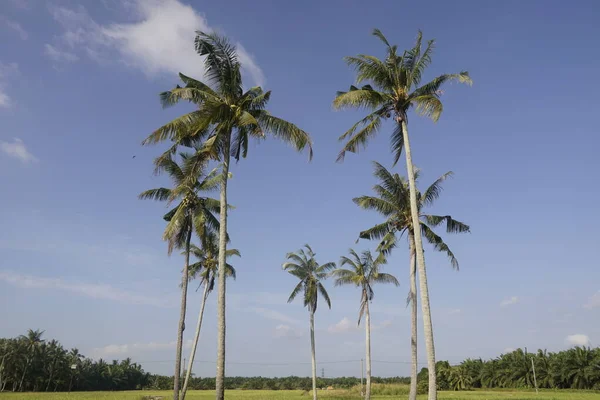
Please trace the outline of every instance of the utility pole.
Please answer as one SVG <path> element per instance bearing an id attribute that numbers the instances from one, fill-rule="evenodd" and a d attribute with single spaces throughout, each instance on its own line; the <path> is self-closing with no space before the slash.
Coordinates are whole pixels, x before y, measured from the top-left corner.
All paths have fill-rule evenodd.
<path id="1" fill-rule="evenodd" d="M 322 370 L 322 378 L 325 378 L 325 371 L 323 367 Z"/>
<path id="2" fill-rule="evenodd" d="M 364 361 L 361 357 L 361 397 L 364 396 L 364 388 L 363 384 L 364 374 L 364 367 L 363 365 Z"/>
<path id="3" fill-rule="evenodd" d="M 531 361 L 533 373 L 534 383 L 536 391 L 536 395 L 539 394 L 538 389 L 536 377 L 534 361 L 532 357 L 531 360 Z"/>

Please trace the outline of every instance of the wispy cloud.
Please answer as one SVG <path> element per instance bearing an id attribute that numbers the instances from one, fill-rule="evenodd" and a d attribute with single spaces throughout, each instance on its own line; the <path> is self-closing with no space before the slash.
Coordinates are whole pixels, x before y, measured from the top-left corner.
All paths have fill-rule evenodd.
<path id="1" fill-rule="evenodd" d="M 513 296 L 509 298 L 503 300 L 500 304 L 501 307 L 504 307 L 516 304 L 519 302 L 519 297 L 517 296 Z"/>
<path id="2" fill-rule="evenodd" d="M 128 354 L 137 353 L 170 349 L 174 349 L 176 345 L 176 341 L 169 342 L 154 342 L 144 343 L 122 344 L 113 344 L 102 347 L 92 349 L 92 358 L 98 358 L 110 356 L 120 356 Z M 191 348 L 193 341 L 189 340 L 184 343 L 184 348 Z"/>
<path id="3" fill-rule="evenodd" d="M 589 346 L 591 342 L 588 336 L 584 334 L 574 334 L 566 337 L 565 340 L 566 344 L 570 345 L 571 346 Z"/>
<path id="4" fill-rule="evenodd" d="M 599 291 L 592 295 L 588 300 L 584 307 L 590 309 L 596 308 L 600 308 L 600 289 Z"/>
<path id="5" fill-rule="evenodd" d="M 13 78 L 19 74 L 19 69 L 17 63 L 11 63 L 5 64 L 0 61 L 0 107 L 10 107 L 12 103 L 11 99 L 5 91 L 5 87 L 9 78 Z"/>
<path id="6" fill-rule="evenodd" d="M 454 315 L 461 314 L 462 312 L 462 310 L 457 308 L 453 309 L 450 309 L 448 312 L 449 315 Z"/>
<path id="7" fill-rule="evenodd" d="M 298 320 L 291 317 L 278 311 L 261 307 L 251 307 L 249 310 L 265 318 L 281 322 L 288 324 L 298 324 L 299 322 Z"/>
<path id="8" fill-rule="evenodd" d="M 13 286 L 28 289 L 51 289 L 69 292 L 82 296 L 96 299 L 109 300 L 127 304 L 142 305 L 146 305 L 160 307 L 171 307 L 170 302 L 163 298 L 149 296 L 120 289 L 107 284 L 96 283 L 74 282 L 65 281 L 61 278 L 50 278 L 38 276 L 20 274 L 9 271 L 0 271 L 0 280 Z"/>
<path id="9" fill-rule="evenodd" d="M 194 49 L 193 39 L 197 30 L 208 32 L 213 31 L 203 16 L 193 8 L 177 0 L 134 0 L 126 9 L 132 22 L 101 25 L 91 18 L 84 7 L 70 8 L 56 6 L 51 8 L 51 13 L 56 21 L 63 27 L 63 32 L 56 40 L 56 45 L 65 47 L 72 51 L 81 52 L 96 61 L 107 63 L 116 58 L 126 66 L 140 70 L 150 77 L 165 73 L 170 74 L 181 73 L 202 77 L 204 72 L 201 60 Z M 263 72 L 251 56 L 239 42 L 237 46 L 239 60 L 243 67 L 243 71 L 258 85 L 263 85 L 265 80 Z"/>
<path id="10" fill-rule="evenodd" d="M 351 320 L 347 317 L 343 317 L 338 323 L 330 325 L 327 329 L 328 332 L 332 334 L 338 334 L 342 333 L 355 332 L 362 329 L 358 324 L 356 320 Z M 386 319 L 380 324 L 373 324 L 371 328 L 372 331 L 382 330 L 392 326 L 394 320 L 390 319 Z M 361 324 L 365 322 L 362 320 Z"/>
<path id="11" fill-rule="evenodd" d="M 0 26 L 3 26 L 12 31 L 16 33 L 22 40 L 26 40 L 28 38 L 28 34 L 22 27 L 18 22 L 10 20 L 6 16 L 0 15 Z"/>
<path id="12" fill-rule="evenodd" d="M 79 60 L 79 57 L 75 54 L 57 49 L 56 47 L 49 44 L 45 44 L 44 49 L 44 54 L 52 60 L 56 62 L 74 62 Z"/>
<path id="13" fill-rule="evenodd" d="M 274 333 L 274 337 L 279 338 L 298 338 L 303 336 L 303 332 L 300 330 L 296 328 L 290 327 L 289 325 L 281 324 L 275 328 Z"/>
<path id="14" fill-rule="evenodd" d="M 30 153 L 21 139 L 15 138 L 10 142 L 0 141 L 0 150 L 4 153 L 9 156 L 17 159 L 24 163 L 31 163 L 39 161 L 34 155 Z M 1 102 L 1 96 L 0 99 Z"/>

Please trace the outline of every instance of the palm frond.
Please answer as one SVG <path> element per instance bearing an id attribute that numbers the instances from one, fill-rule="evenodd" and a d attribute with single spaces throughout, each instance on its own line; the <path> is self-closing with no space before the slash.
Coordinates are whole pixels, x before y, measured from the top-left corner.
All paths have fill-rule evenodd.
<path id="1" fill-rule="evenodd" d="M 463 233 L 470 232 L 470 227 L 462 222 L 455 220 L 449 215 L 444 216 L 434 215 L 425 215 L 424 217 L 429 225 L 436 227 L 445 222 L 446 224 L 446 233 Z"/>
<path id="2" fill-rule="evenodd" d="M 449 171 L 444 174 L 431 184 L 425 191 L 422 196 L 422 201 L 421 201 L 424 206 L 431 206 L 434 202 L 434 201 L 438 199 L 443 189 L 442 184 L 448 178 L 453 176 L 453 172 Z"/>
<path id="3" fill-rule="evenodd" d="M 318 289 L 319 292 L 323 298 L 330 309 L 331 309 L 331 301 L 329 296 L 325 288 L 322 284 L 323 283 L 318 282 L 316 285 Z"/>
<path id="4" fill-rule="evenodd" d="M 453 268 L 457 270 L 459 269 L 459 265 L 456 258 L 450 249 L 445 243 L 441 237 L 436 234 L 430 227 L 423 223 L 420 224 L 423 235 L 429 243 L 433 245 L 435 250 L 441 252 L 445 252 L 449 259 Z"/>
<path id="5" fill-rule="evenodd" d="M 172 194 L 171 189 L 165 188 L 157 188 L 153 189 L 147 190 L 139 194 L 138 197 L 140 199 L 147 200 L 145 199 L 160 201 L 166 201 L 170 199 Z"/>
<path id="6" fill-rule="evenodd" d="M 261 109 L 255 116 L 263 130 L 270 133 L 281 140 L 294 146 L 296 150 L 301 151 L 308 147 L 309 159 L 310 161 L 313 155 L 312 142 L 309 134 L 299 128 L 294 124 L 271 115 L 267 112 Z"/>
<path id="7" fill-rule="evenodd" d="M 218 86 L 219 92 L 233 98 L 242 95 L 242 83 L 240 67 L 235 47 L 229 43 L 227 39 L 215 33 L 205 33 L 197 30 L 195 41 L 195 48 L 198 54 L 205 57 L 205 73 L 209 80 Z"/>
<path id="8" fill-rule="evenodd" d="M 370 122 L 365 125 L 347 141 L 345 145 L 338 155 L 337 160 L 335 160 L 339 162 L 343 161 L 346 152 L 358 153 L 360 147 L 366 147 L 368 142 L 378 131 L 381 126 L 382 122 L 382 116 L 377 117 L 373 117 Z M 342 140 L 346 136 L 348 132 L 339 138 Z"/>
<path id="9" fill-rule="evenodd" d="M 338 92 L 333 102 L 333 107 L 338 110 L 349 108 L 359 108 L 374 109 L 388 103 L 390 99 L 388 95 L 373 90 L 370 86 L 366 85 L 359 89 L 355 86 L 351 86 L 349 91 L 345 92 Z"/>
<path id="10" fill-rule="evenodd" d="M 378 273 L 374 278 L 374 282 L 381 283 L 388 283 L 392 284 L 396 286 L 399 286 L 400 284 L 396 277 L 390 274 L 386 273 Z"/>

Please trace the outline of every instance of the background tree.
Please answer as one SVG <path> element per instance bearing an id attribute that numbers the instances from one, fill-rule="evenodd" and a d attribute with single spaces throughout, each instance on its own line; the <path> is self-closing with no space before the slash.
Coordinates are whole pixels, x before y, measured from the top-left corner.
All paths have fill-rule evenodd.
<path id="1" fill-rule="evenodd" d="M 187 301 L 188 270 L 189 266 L 192 232 L 196 231 L 201 238 L 219 229 L 219 223 L 213 214 L 220 211 L 220 205 L 217 200 L 206 197 L 201 197 L 199 193 L 213 190 L 218 186 L 222 178 L 215 169 L 209 173 L 205 174 L 208 157 L 204 156 L 201 163 L 195 158 L 192 162 L 191 154 L 185 153 L 180 153 L 183 167 L 179 165 L 169 157 L 158 157 L 155 162 L 157 173 L 167 172 L 173 184 L 173 188 L 163 188 L 151 189 L 143 192 L 139 195 L 139 199 L 149 199 L 161 201 L 165 201 L 169 204 L 178 199 L 179 203 L 163 217 L 168 222 L 162 237 L 168 242 L 168 254 L 170 255 L 174 248 L 183 248 L 185 261 L 182 273 L 180 313 L 177 335 L 174 382 L 174 400 L 179 399 L 181 361 Z"/>
<path id="2" fill-rule="evenodd" d="M 396 173 L 393 174 L 380 164 L 374 161 L 374 175 L 379 181 L 373 188 L 376 196 L 363 196 L 352 199 L 356 204 L 363 209 L 376 211 L 386 218 L 385 221 L 359 234 L 360 238 L 381 241 L 378 249 L 388 255 L 397 244 L 397 238 L 406 232 L 408 238 L 410 261 L 409 269 L 410 289 L 408 299 L 411 306 L 411 383 L 409 399 L 415 400 L 417 393 L 417 319 L 416 272 L 414 230 L 410 201 L 410 194 L 409 185 L 405 178 Z M 447 233 L 461 233 L 471 231 L 468 225 L 454 219 L 449 215 L 443 215 L 424 214 L 423 209 L 433 205 L 440 195 L 443 189 L 442 184 L 448 177 L 452 176 L 452 172 L 447 172 L 431 184 L 423 194 L 417 190 L 417 204 L 421 231 L 426 240 L 433 245 L 435 250 L 445 252 L 448 256 L 452 266 L 458 270 L 459 264 L 453 253 L 441 237 L 435 233 L 433 228 L 445 223 Z M 415 178 L 418 182 L 419 171 L 415 172 Z"/>
<path id="3" fill-rule="evenodd" d="M 316 261 L 315 254 L 310 246 L 306 243 L 305 248 L 293 253 L 288 253 L 286 257 L 289 261 L 285 262 L 282 267 L 287 272 L 299 279 L 299 283 L 295 287 L 288 299 L 288 303 L 292 302 L 298 294 L 303 293 L 304 301 L 304 306 L 308 308 L 310 315 L 311 358 L 312 364 L 312 379 L 313 399 L 316 400 L 317 396 L 316 384 L 317 380 L 316 371 L 316 355 L 314 329 L 314 315 L 317 309 L 319 294 L 331 309 L 331 302 L 328 294 L 322 283 L 328 276 L 329 272 L 336 267 L 335 262 L 330 262 L 320 265 Z"/>
<path id="4" fill-rule="evenodd" d="M 184 115 L 163 126 L 150 135 L 143 143 L 151 144 L 170 139 L 174 144 L 169 151 L 174 151 L 179 144 L 191 140 L 198 142 L 203 141 L 204 147 L 197 155 L 201 160 L 206 153 L 222 162 L 222 176 L 220 192 L 219 271 L 220 276 L 225 275 L 227 242 L 227 179 L 231 156 L 237 160 L 247 156 L 249 138 L 264 139 L 269 134 L 291 144 L 299 151 L 309 147 L 309 156 L 312 157 L 312 143 L 308 134 L 293 124 L 270 114 L 265 108 L 271 96 L 271 91 L 263 92 L 261 87 L 253 87 L 245 91 L 240 70 L 241 66 L 235 47 L 225 38 L 214 33 L 197 32 L 195 43 L 196 52 L 204 58 L 205 72 L 208 84 L 180 74 L 185 87 L 178 86 L 172 90 L 161 94 L 162 106 L 170 106 L 182 101 L 192 102 L 198 109 Z M 216 400 L 224 400 L 225 337 L 226 333 L 225 314 L 226 279 L 218 280 L 217 312 L 218 316 L 216 390 Z"/>
<path id="5" fill-rule="evenodd" d="M 431 57 L 435 41 L 429 40 L 426 47 L 422 52 L 422 34 L 419 30 L 414 47 L 399 54 L 395 45 L 391 45 L 379 29 L 374 29 L 373 34 L 381 40 L 386 48 L 386 57 L 382 60 L 370 55 L 361 55 L 345 58 L 346 62 L 356 70 L 357 74 L 356 80 L 358 84 L 368 82 L 362 87 L 351 86 L 349 91 L 338 93 L 333 103 L 335 108 L 366 108 L 373 111 L 355 124 L 339 138 L 347 141 L 337 159 L 342 160 L 347 151 L 358 152 L 360 146 L 366 146 L 367 142 L 376 134 L 385 119 L 392 118 L 395 126 L 391 138 L 391 145 L 395 164 L 399 159 L 404 148 L 410 193 L 411 215 L 415 229 L 415 252 L 419 275 L 420 292 L 429 375 L 429 400 L 436 400 L 435 352 L 426 273 L 417 203 L 413 161 L 409 139 L 407 113 L 413 106 L 418 114 L 437 121 L 442 113 L 441 88 L 446 82 L 455 81 L 471 84 L 472 82 L 467 72 L 440 75 L 428 83 L 420 86 L 422 75 L 431 62 Z"/>
<path id="6" fill-rule="evenodd" d="M 366 386 L 365 399 L 369 400 L 371 395 L 371 328 L 369 304 L 372 300 L 374 296 L 373 285 L 376 283 L 390 283 L 399 286 L 398 280 L 392 275 L 380 272 L 381 267 L 386 261 L 381 253 L 375 260 L 370 251 L 364 251 L 360 257 L 353 249 L 349 249 L 350 257 L 342 256 L 340 260 L 340 267 L 333 271 L 332 275 L 335 279 L 335 286 L 348 285 L 353 285 L 361 289 L 361 298 L 358 322 L 359 326 L 363 315 L 365 316 L 366 344 Z M 351 269 L 340 268 L 346 265 Z"/>
<path id="7" fill-rule="evenodd" d="M 190 354 L 184 382 L 181 394 L 181 399 L 184 400 L 186 395 L 192 373 L 193 365 L 200 334 L 205 306 L 207 297 L 214 288 L 215 280 L 218 276 L 218 258 L 217 238 L 213 235 L 207 235 L 201 239 L 203 243 L 202 248 L 192 245 L 191 252 L 198 261 L 189 267 L 189 280 L 200 278 L 200 286 L 204 286 L 202 300 L 197 323 L 195 335 Z M 226 268 L 226 276 L 236 279 L 236 272 L 233 266 L 227 263 Z M 240 257 L 240 252 L 236 249 L 228 249 L 226 253 L 227 258 L 234 256 Z"/>

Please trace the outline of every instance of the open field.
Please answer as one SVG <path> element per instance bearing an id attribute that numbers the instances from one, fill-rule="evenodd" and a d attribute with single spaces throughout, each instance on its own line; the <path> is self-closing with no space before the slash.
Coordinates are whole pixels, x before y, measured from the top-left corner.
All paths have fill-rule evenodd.
<path id="1" fill-rule="evenodd" d="M 533 391 L 476 391 L 440 392 L 438 397 L 442 400 L 573 400 L 595 400 L 600 399 L 600 392 L 582 391 L 540 391 L 539 396 Z M 172 391 L 130 391 L 126 392 L 100 392 L 56 393 L 0 393 L 0 399 L 21 400 L 90 400 L 94 399 L 103 400 L 140 400 L 147 395 L 164 396 L 164 400 L 168 400 L 172 395 Z M 253 391 L 231 390 L 226 392 L 226 398 L 234 400 L 256 400 L 263 399 L 268 400 L 307 399 L 311 398 L 301 391 Z M 320 393 L 319 397 L 332 400 L 338 400 L 360 398 L 341 390 Z M 186 397 L 191 400 L 214 400 L 214 391 L 190 391 Z M 374 399 L 395 399 L 408 397 L 407 396 L 373 396 Z M 427 399 L 425 395 L 420 395 L 419 400 Z"/>

